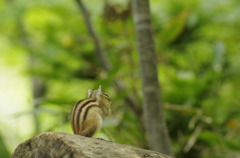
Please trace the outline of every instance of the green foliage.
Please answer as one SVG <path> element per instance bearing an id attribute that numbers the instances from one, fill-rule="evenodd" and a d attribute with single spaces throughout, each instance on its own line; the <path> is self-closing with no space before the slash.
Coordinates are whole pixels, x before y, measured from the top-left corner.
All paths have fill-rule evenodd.
<path id="1" fill-rule="evenodd" d="M 5 62 L 16 67 L 13 63 L 19 58 L 25 58 L 24 74 L 30 78 L 34 76 L 41 79 L 46 87 L 46 90 L 40 98 L 39 108 L 19 113 L 19 117 L 26 115 L 37 115 L 39 122 L 39 132 L 44 131 L 71 132 L 69 120 L 71 108 L 79 100 L 87 96 L 87 89 L 98 87 L 100 84 L 113 100 L 112 114 L 107 120 L 101 135 L 117 142 L 142 147 L 147 147 L 145 136 L 140 120 L 141 114 L 133 111 L 123 98 L 131 95 L 141 107 L 141 90 L 138 57 L 135 47 L 135 38 L 130 6 L 128 0 L 122 1 L 84 1 L 90 13 L 91 19 L 100 39 L 100 43 L 105 50 L 113 68 L 110 72 L 104 71 L 96 54 L 93 42 L 87 31 L 85 23 L 77 5 L 72 1 L 55 0 L 49 1 L 15 1 L 0 1 L 0 14 L 1 18 L 0 33 L 0 52 L 4 54 Z M 179 1 L 175 0 L 163 0 L 159 1 L 151 1 L 152 19 L 158 61 L 162 100 L 165 107 L 165 112 L 170 134 L 176 157 L 214 158 L 223 157 L 239 157 L 240 141 L 239 131 L 240 125 L 240 99 L 239 83 L 240 71 L 240 47 L 239 43 L 240 25 L 239 12 L 240 14 L 239 0 L 214 0 L 210 1 L 198 0 Z M 121 80 L 127 90 L 118 93 L 113 86 L 116 79 Z M 0 152 L 4 152 L 8 158 L 10 154 L 4 144 L 4 138 L 0 137 L 1 148 Z M 184 150 L 193 136 L 195 140 L 188 150 Z M 193 134 L 201 124 L 202 128 L 197 135 Z M 29 62 L 30 57 L 34 58 L 33 66 Z"/>
<path id="2" fill-rule="evenodd" d="M 1 148 L 0 149 L 0 153 L 1 157 L 10 157 L 10 153 L 6 146 L 4 142 L 4 140 L 1 134 L 0 137 L 0 144 Z"/>
<path id="3" fill-rule="evenodd" d="M 184 10 L 184 11 L 171 20 L 167 26 L 165 26 L 161 32 L 161 33 L 160 37 L 163 44 L 161 45 L 163 46 L 167 45 L 167 44 L 172 42 L 181 34 L 185 27 L 187 18 L 189 14 L 189 12 L 188 10 Z"/>

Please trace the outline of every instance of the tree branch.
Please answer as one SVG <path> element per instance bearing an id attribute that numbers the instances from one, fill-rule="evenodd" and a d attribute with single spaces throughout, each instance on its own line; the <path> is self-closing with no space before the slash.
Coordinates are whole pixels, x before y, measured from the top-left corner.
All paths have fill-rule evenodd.
<path id="1" fill-rule="evenodd" d="M 77 3 L 83 16 L 87 29 L 94 43 L 97 55 L 98 56 L 102 67 L 105 71 L 109 72 L 111 70 L 111 66 L 110 62 L 109 62 L 105 52 L 103 48 L 101 46 L 100 41 L 97 34 L 93 28 L 92 24 L 90 20 L 89 13 L 86 8 L 84 4 L 83 4 L 81 0 L 76 0 Z"/>

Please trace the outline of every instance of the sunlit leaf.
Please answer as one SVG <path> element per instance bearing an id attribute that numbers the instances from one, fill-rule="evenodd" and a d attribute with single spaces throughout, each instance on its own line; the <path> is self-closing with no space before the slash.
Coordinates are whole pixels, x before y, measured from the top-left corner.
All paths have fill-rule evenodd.
<path id="1" fill-rule="evenodd" d="M 5 144 L 2 136 L 0 132 L 0 153 L 1 157 L 5 157 L 3 158 L 7 157 L 5 158 L 10 157 L 10 153 L 7 148 Z"/>
<path id="2" fill-rule="evenodd" d="M 164 44 L 168 44 L 175 40 L 183 31 L 185 27 L 187 20 L 188 16 L 190 13 L 190 11 L 189 10 L 185 10 L 175 17 L 172 18 L 169 23 L 165 26 L 161 32 L 160 39 L 161 37 L 161 42 Z"/>

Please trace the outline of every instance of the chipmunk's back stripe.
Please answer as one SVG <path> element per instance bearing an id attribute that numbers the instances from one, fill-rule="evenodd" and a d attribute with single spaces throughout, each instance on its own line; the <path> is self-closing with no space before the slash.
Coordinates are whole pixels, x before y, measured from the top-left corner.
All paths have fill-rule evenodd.
<path id="1" fill-rule="evenodd" d="M 88 106 L 86 109 L 84 114 L 83 121 L 87 119 L 86 118 L 88 114 L 89 109 L 93 107 L 98 107 L 98 108 L 100 107 L 96 104 L 95 104 Z"/>
<path id="2" fill-rule="evenodd" d="M 96 98 L 91 98 L 87 99 L 84 99 L 84 102 L 80 102 L 78 105 L 81 107 L 77 108 L 76 107 L 76 112 L 73 112 L 76 114 L 77 111 L 77 116 L 75 116 L 75 124 L 76 130 L 75 128 L 76 132 L 75 133 L 80 130 L 80 126 L 81 122 L 80 124 L 81 119 L 80 121 L 80 116 L 84 107 L 86 107 L 89 103 L 97 101 L 96 100 Z"/>
<path id="3" fill-rule="evenodd" d="M 78 131 L 77 126 L 76 126 L 78 122 L 78 121 L 76 117 L 78 109 L 81 108 L 82 105 L 86 103 L 83 103 L 87 101 L 86 99 L 83 99 L 81 100 L 76 103 L 72 112 L 72 128 L 74 132 L 75 135 Z"/>
<path id="4" fill-rule="evenodd" d="M 75 112 L 77 108 L 80 104 L 83 100 L 84 102 L 84 99 L 80 100 L 75 104 L 73 111 L 72 109 L 71 119 L 71 122 L 72 128 L 74 132 L 75 135 L 76 133 L 76 129 L 73 127 L 75 127 L 74 124 L 76 123 L 75 118 Z"/>

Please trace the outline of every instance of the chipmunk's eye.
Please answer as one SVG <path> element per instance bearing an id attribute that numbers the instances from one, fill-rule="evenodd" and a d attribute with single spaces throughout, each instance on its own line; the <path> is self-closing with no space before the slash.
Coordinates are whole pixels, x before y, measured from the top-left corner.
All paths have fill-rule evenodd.
<path id="1" fill-rule="evenodd" d="M 105 97 L 109 100 L 110 100 L 109 96 L 105 93 L 103 93 Z"/>

